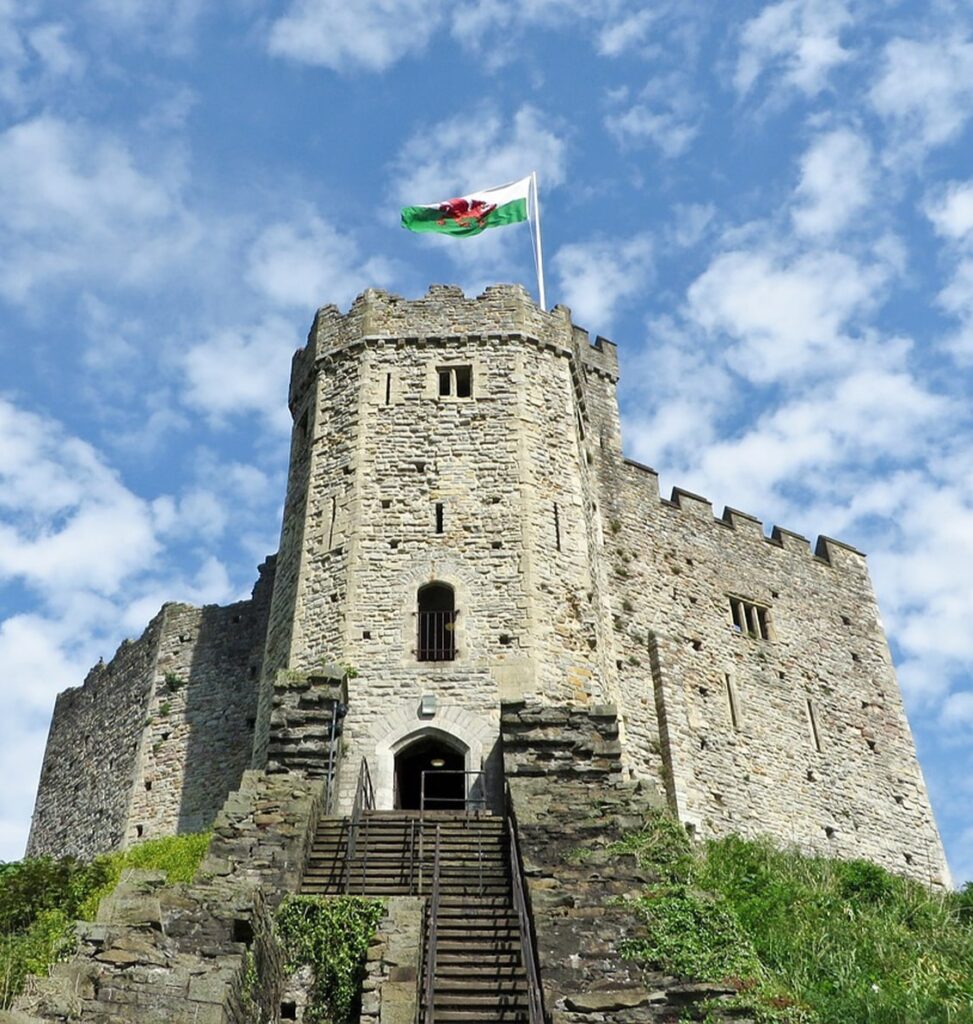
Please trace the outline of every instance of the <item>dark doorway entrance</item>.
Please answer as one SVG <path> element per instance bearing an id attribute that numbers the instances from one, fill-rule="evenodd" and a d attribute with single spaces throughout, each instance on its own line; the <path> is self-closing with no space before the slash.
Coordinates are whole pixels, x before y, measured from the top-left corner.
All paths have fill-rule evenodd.
<path id="1" fill-rule="evenodd" d="M 465 768 L 465 756 L 436 738 L 427 737 L 418 740 L 403 750 L 395 757 L 396 805 L 398 809 L 416 810 L 421 808 L 422 782 L 422 773 L 425 772 L 425 811 L 463 811 L 466 805 Z"/>

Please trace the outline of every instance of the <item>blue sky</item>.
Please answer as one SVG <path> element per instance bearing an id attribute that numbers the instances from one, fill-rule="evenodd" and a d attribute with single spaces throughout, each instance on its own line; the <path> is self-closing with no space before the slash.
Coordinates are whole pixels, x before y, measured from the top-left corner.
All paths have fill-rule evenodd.
<path id="1" fill-rule="evenodd" d="M 973 628 L 973 427 L 967 398 L 973 373 L 973 16 L 967 3 L 828 0 L 633 3 L 628 0 L 236 0 L 0 0 L 0 754 L 0 859 L 21 856 L 53 697 L 126 636 L 137 636 L 164 599 L 222 603 L 249 593 L 258 561 L 276 548 L 287 448 L 286 386 L 289 364 L 319 304 L 346 305 L 366 285 L 419 296 L 431 282 L 460 283 L 470 294 L 497 280 L 534 281 L 526 226 L 461 240 L 414 236 L 398 228 L 398 209 L 539 172 L 550 302 L 569 304 L 578 323 L 619 343 L 627 454 L 660 470 L 664 492 L 676 484 L 812 537 L 826 532 L 866 550 L 941 829 L 957 881 L 973 877 Z"/>

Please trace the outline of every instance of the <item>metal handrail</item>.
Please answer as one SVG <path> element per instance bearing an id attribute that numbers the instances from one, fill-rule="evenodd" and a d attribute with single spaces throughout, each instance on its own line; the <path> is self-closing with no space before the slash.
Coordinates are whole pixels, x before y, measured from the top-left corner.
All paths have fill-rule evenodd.
<path id="1" fill-rule="evenodd" d="M 428 906 L 428 924 L 424 976 L 425 1024 L 434 1024 L 434 991 L 437 949 L 437 936 L 440 893 L 440 833 L 441 825 L 436 823 L 432 886 Z"/>
<path id="2" fill-rule="evenodd" d="M 334 812 L 335 794 L 336 789 L 335 782 L 335 760 L 336 736 L 338 716 L 338 702 L 334 701 L 332 705 L 332 711 L 329 732 L 328 759 L 326 776 L 327 784 L 327 790 L 325 800 L 325 816 L 332 816 Z"/>
<path id="3" fill-rule="evenodd" d="M 516 818 L 514 813 L 509 783 L 505 791 L 506 815 L 509 849 L 513 903 L 517 914 L 524 965 L 527 976 L 529 1024 L 545 1024 L 546 1020 L 543 999 L 543 991 L 540 981 L 540 973 L 532 924 L 532 917 L 522 858 L 519 846 Z"/>
<path id="4" fill-rule="evenodd" d="M 462 810 L 468 815 L 473 811 L 486 810 L 487 804 L 486 788 L 481 786 L 481 794 L 475 797 L 470 796 L 476 782 L 464 784 L 464 797 L 428 797 L 425 792 L 427 775 L 460 775 L 466 777 L 483 779 L 484 774 L 483 770 L 478 771 L 454 769 L 427 769 L 420 772 L 420 813 L 434 809 L 426 805 L 432 803 L 458 805 L 457 810 Z M 445 810 L 450 808 L 441 808 Z"/>
<path id="5" fill-rule="evenodd" d="M 350 884 L 350 866 L 357 849 L 359 830 L 364 811 L 375 809 L 374 790 L 366 757 L 361 758 L 355 797 L 349 829 L 345 866 L 344 892 L 348 893 Z M 368 848 L 367 838 L 368 832 L 368 819 L 366 819 L 366 839 L 365 850 L 366 862 L 363 866 L 362 881 L 362 889 L 364 890 Z"/>

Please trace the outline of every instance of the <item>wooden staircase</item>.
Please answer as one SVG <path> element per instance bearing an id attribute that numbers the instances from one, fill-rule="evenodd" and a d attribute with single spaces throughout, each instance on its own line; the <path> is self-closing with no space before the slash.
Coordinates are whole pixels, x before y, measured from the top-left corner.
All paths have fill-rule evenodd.
<path id="1" fill-rule="evenodd" d="M 363 812 L 352 843 L 349 819 L 327 818 L 320 822 L 305 873 L 302 890 L 306 894 L 430 895 L 433 889 L 435 852 L 438 832 L 439 884 L 435 916 L 426 908 L 424 962 L 428 968 L 431 947 L 435 945 L 431 987 L 432 1023 L 441 1024 L 528 1024 L 528 988 L 517 913 L 513 902 L 506 821 L 498 817 L 444 812 Z M 426 1021 L 429 986 L 422 986 L 418 1020 Z"/>

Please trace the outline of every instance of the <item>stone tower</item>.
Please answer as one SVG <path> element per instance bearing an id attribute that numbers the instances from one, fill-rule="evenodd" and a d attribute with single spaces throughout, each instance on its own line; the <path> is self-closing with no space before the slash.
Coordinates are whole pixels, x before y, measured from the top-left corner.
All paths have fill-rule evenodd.
<path id="1" fill-rule="evenodd" d="M 306 347 L 294 359 L 289 400 L 295 423 L 286 506 L 269 625 L 254 762 L 261 765 L 270 729 L 270 690 L 282 669 L 311 674 L 333 663 L 354 669 L 345 727 L 345 805 L 350 798 L 351 772 L 363 755 L 372 767 L 380 805 L 393 806 L 396 756 L 420 739 L 440 741 L 470 772 L 486 767 L 486 790 L 496 797 L 500 701 L 530 697 L 556 704 L 614 701 L 616 681 L 609 600 L 600 556 L 602 541 L 593 448 L 619 446 L 613 390 L 618 371 L 614 346 L 601 340 L 593 347 L 563 308 L 543 314 L 520 288 L 494 287 L 472 302 L 457 288 L 433 287 L 427 297 L 412 303 L 376 290 L 364 293 L 344 317 L 333 306 L 319 310 Z"/>
<path id="2" fill-rule="evenodd" d="M 424 768 L 448 773 L 426 778 L 429 799 L 498 807 L 503 770 L 501 710 L 527 706 L 616 717 L 622 775 L 670 808 L 696 835 L 763 834 L 834 856 L 864 857 L 926 881 L 945 882 L 946 868 L 863 556 L 847 545 L 822 537 L 812 551 L 806 539 L 729 508 L 717 517 L 707 499 L 677 489 L 662 499 L 654 471 L 624 458 L 618 423 L 616 346 L 575 326 L 564 306 L 542 312 L 519 286 L 497 286 L 470 300 L 457 288 L 436 286 L 416 301 L 369 289 L 343 315 L 332 305 L 318 311 L 306 346 L 294 356 L 289 399 L 294 425 L 281 541 L 249 603 L 201 612 L 174 605 L 139 639 L 57 704 L 32 830 L 31 852 L 89 852 L 212 820 L 247 758 L 256 769 L 324 774 L 338 761 L 330 808 L 348 814 L 362 758 L 370 767 L 379 808 L 415 806 Z M 118 753 L 114 773 L 70 760 L 79 736 L 98 731 Z"/>

